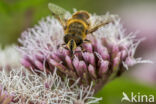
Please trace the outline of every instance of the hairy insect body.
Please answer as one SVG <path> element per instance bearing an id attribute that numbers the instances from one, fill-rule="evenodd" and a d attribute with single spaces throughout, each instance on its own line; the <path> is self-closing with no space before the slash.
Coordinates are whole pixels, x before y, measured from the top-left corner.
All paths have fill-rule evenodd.
<path id="1" fill-rule="evenodd" d="M 86 38 L 88 27 L 89 29 L 89 26 L 85 20 L 83 16 L 82 13 L 87 13 L 85 12 L 77 12 L 76 14 L 72 16 L 72 18 L 68 20 L 66 24 L 65 33 L 64 40 L 67 45 L 67 46 L 72 52 L 77 46 L 81 45 Z M 82 16 L 78 16 L 81 15 L 82 15 Z M 73 47 L 70 47 L 71 46 Z"/>
<path id="2" fill-rule="evenodd" d="M 87 34 L 91 34 L 92 33 L 102 26 L 103 26 L 111 22 L 113 22 L 112 20 L 106 21 L 101 21 L 97 23 L 100 23 L 95 25 L 88 19 L 90 19 L 90 15 L 87 11 L 83 11 L 83 10 L 75 12 L 74 14 L 70 14 L 69 12 L 62 8 L 52 3 L 49 4 L 49 9 L 50 9 L 54 17 L 56 17 L 60 22 L 64 29 L 65 36 L 64 37 L 64 41 L 67 48 L 73 53 L 73 52 L 79 45 L 81 48 L 81 44 L 85 42 L 90 42 L 90 41 L 86 39 Z M 97 21 L 98 20 L 100 20 L 100 16 L 99 19 L 97 17 Z M 91 25 L 93 26 L 90 26 Z"/>
<path id="3" fill-rule="evenodd" d="M 82 37 L 83 41 L 86 37 L 87 31 L 88 26 L 81 20 L 75 19 L 67 21 L 70 23 L 67 23 L 67 29 L 65 31 L 65 35 L 68 34 L 72 34 L 76 36 L 77 35 L 81 37 Z"/>

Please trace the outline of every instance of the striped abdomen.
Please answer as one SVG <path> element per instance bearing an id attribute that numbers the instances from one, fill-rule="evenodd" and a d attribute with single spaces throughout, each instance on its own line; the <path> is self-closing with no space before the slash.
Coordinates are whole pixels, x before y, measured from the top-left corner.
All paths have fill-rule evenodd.
<path id="1" fill-rule="evenodd" d="M 88 27 L 87 26 L 85 22 L 81 20 L 77 19 L 72 19 L 68 21 L 67 28 L 65 31 L 65 34 L 72 34 L 74 36 L 78 35 L 79 36 L 83 39 L 87 38 L 86 37 L 86 32 Z"/>

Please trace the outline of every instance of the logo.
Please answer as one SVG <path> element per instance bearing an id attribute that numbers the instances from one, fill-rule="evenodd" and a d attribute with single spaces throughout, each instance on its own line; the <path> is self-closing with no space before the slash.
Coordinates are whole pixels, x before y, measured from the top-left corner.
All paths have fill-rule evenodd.
<path id="1" fill-rule="evenodd" d="M 142 94 L 139 92 L 136 94 L 135 95 L 132 91 L 131 94 L 130 98 L 125 92 L 124 92 L 123 91 L 123 96 L 121 100 L 121 102 L 125 101 L 130 102 L 143 102 L 141 103 L 146 102 L 154 102 L 154 95 L 148 95 Z"/>

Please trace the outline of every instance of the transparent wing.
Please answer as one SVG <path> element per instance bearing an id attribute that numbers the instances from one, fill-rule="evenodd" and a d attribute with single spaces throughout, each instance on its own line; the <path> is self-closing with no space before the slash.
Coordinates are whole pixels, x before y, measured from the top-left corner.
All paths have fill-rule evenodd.
<path id="1" fill-rule="evenodd" d="M 48 6 L 54 16 L 58 16 L 61 20 L 62 21 L 64 21 L 68 19 L 73 15 L 69 14 L 71 13 L 66 10 L 55 4 L 51 3 L 49 3 Z"/>
<path id="2" fill-rule="evenodd" d="M 100 25 L 101 24 L 105 24 L 113 22 L 112 23 L 116 20 L 115 19 L 119 18 L 118 17 L 117 15 L 111 15 L 108 13 L 104 14 L 106 15 L 96 16 L 98 15 L 93 15 L 91 16 L 89 22 L 90 20 L 91 28 L 93 28 Z"/>

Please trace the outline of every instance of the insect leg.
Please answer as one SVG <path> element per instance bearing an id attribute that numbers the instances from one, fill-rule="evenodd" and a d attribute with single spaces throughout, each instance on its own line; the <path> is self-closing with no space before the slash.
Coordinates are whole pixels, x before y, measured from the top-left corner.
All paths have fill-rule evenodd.
<path id="1" fill-rule="evenodd" d="M 83 45 L 80 45 L 81 51 L 82 52 L 86 52 L 86 50 L 81 46 Z"/>
<path id="2" fill-rule="evenodd" d="M 85 39 L 84 42 L 87 43 L 91 43 L 91 40 Z"/>
<path id="3" fill-rule="evenodd" d="M 64 43 L 59 45 L 58 44 L 57 48 L 58 50 L 61 46 L 62 47 L 66 49 L 66 44 Z"/>

